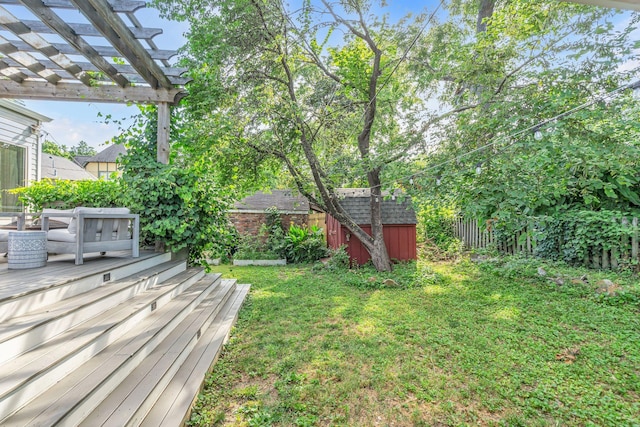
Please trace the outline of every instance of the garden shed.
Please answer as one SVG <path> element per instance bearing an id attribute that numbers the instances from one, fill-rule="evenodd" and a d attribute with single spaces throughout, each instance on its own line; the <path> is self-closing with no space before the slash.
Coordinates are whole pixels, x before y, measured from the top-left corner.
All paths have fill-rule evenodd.
<path id="1" fill-rule="evenodd" d="M 415 212 L 408 196 L 400 197 L 387 195 L 381 202 L 382 206 L 382 216 L 384 240 L 391 260 L 412 260 L 417 258 L 416 241 L 416 226 L 417 222 Z M 362 265 L 369 261 L 370 257 L 363 244 L 332 216 L 327 214 L 326 218 L 327 240 L 328 246 L 332 249 L 336 249 L 345 244 L 351 261 Z M 370 234 L 370 189 L 340 189 L 338 193 L 341 205 L 360 227 L 366 232 Z"/>

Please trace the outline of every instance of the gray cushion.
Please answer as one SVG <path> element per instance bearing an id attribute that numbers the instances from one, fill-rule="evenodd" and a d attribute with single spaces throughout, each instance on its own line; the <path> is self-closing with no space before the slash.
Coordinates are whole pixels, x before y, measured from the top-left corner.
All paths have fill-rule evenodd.
<path id="1" fill-rule="evenodd" d="M 0 228 L 0 241 L 5 242 L 9 241 L 8 240 L 9 230 L 1 230 Z"/>
<path id="2" fill-rule="evenodd" d="M 62 242 L 75 242 L 76 234 L 72 234 L 66 229 L 56 229 L 48 231 L 47 238 L 48 240 Z"/>

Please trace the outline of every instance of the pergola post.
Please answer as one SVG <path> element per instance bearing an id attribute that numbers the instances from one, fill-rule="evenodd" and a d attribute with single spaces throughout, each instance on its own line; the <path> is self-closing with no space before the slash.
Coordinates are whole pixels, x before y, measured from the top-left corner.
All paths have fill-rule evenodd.
<path id="1" fill-rule="evenodd" d="M 158 118 L 157 135 L 157 162 L 164 164 L 168 164 L 170 151 L 169 141 L 170 133 L 170 108 L 168 102 L 159 102 L 157 109 Z"/>

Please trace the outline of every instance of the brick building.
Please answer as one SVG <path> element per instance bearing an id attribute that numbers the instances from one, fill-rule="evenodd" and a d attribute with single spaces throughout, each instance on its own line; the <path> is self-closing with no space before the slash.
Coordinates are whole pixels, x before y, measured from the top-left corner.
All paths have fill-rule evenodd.
<path id="1" fill-rule="evenodd" d="M 229 218 L 240 234 L 258 235 L 261 225 L 266 223 L 266 215 L 265 210 L 273 207 L 277 208 L 281 215 L 282 224 L 286 229 L 292 222 L 300 227 L 308 224 L 310 207 L 308 201 L 304 196 L 296 195 L 290 190 L 273 190 L 269 193 L 260 191 L 239 201 L 234 204 L 234 209 L 229 211 Z"/>

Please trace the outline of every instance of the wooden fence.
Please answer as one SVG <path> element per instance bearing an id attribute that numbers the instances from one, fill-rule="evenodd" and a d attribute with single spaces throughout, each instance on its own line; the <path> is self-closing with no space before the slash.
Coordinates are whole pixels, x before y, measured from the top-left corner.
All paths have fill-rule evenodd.
<path id="1" fill-rule="evenodd" d="M 453 223 L 454 235 L 461 240 L 466 249 L 479 249 L 494 246 L 498 250 L 507 254 L 532 253 L 536 245 L 535 236 L 525 230 L 518 232 L 512 237 L 503 242 L 497 242 L 493 232 L 484 224 L 479 225 L 477 221 L 459 218 Z M 612 242 L 613 249 L 595 248 L 590 248 L 582 264 L 599 269 L 616 269 L 621 262 L 628 262 L 632 260 L 640 260 L 640 239 L 638 233 L 639 218 L 632 218 L 630 222 L 628 218 L 622 218 L 620 222 L 621 226 L 630 228 L 631 236 L 622 237 L 620 242 Z M 526 233 L 526 237 L 521 236 Z"/>

